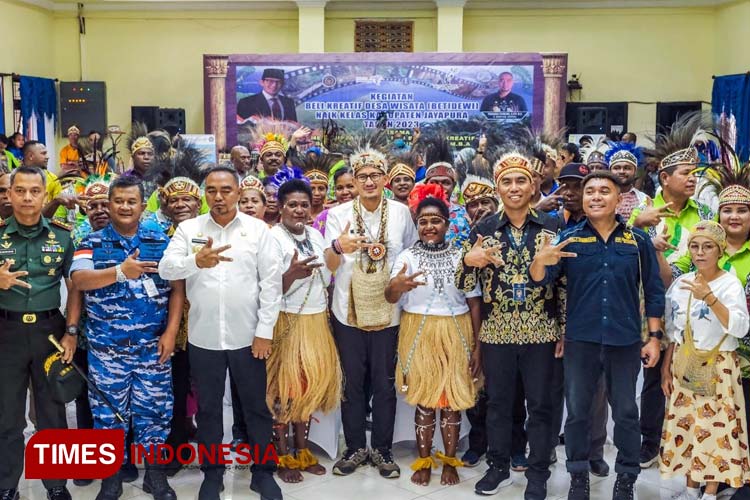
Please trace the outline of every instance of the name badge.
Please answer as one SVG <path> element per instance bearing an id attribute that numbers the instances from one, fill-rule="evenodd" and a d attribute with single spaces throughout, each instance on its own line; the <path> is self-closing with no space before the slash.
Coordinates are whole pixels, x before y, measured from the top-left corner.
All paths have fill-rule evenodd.
<path id="1" fill-rule="evenodd" d="M 192 253 L 195 254 L 199 252 L 208 242 L 208 239 L 200 238 L 193 238 L 191 239 L 192 247 Z"/>
<path id="2" fill-rule="evenodd" d="M 153 298 L 158 296 L 159 294 L 158 290 L 152 278 L 148 277 L 142 279 L 143 284 L 148 297 Z"/>
<path id="3" fill-rule="evenodd" d="M 526 286 L 525 279 L 520 275 L 516 275 L 512 280 L 512 284 L 513 298 L 514 302 L 519 303 L 524 303 L 526 298 Z"/>

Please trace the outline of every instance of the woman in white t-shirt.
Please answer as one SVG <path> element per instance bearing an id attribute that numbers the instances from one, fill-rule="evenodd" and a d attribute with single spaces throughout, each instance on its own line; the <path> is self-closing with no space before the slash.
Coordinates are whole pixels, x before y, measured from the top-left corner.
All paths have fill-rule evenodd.
<path id="1" fill-rule="evenodd" d="M 445 237 L 449 226 L 449 210 L 445 201 L 439 198 L 444 193 L 433 193 L 432 186 L 425 185 L 415 188 L 425 193 L 413 194 L 409 201 L 417 201 L 416 220 L 420 240 L 412 247 L 401 252 L 394 263 L 390 282 L 385 291 L 386 299 L 392 303 L 399 303 L 403 310 L 400 326 L 396 378 L 397 389 L 404 393 L 406 402 L 415 406 L 415 425 L 419 456 L 412 466 L 412 482 L 421 485 L 429 484 L 432 468 L 437 466 L 431 454 L 432 443 L 436 424 L 436 412 L 440 408 L 440 427 L 446 453 L 437 452 L 436 457 L 443 462 L 441 484 L 451 485 L 459 482 L 456 467 L 463 465 L 455 456 L 458 443 L 462 410 L 472 407 L 477 396 L 469 361 L 474 343 L 474 334 L 480 323 L 477 307 L 476 323 L 472 321 L 466 295 L 454 286 L 455 270 L 461 258 L 461 250 L 446 241 Z M 478 289 L 469 296 L 480 296 Z"/>
<path id="2" fill-rule="evenodd" d="M 306 225 L 310 215 L 312 195 L 309 185 L 304 180 L 292 179 L 279 186 L 278 197 L 281 220 L 271 231 L 278 243 L 283 256 L 285 271 L 282 278 L 281 312 L 274 330 L 274 346 L 268 364 L 267 403 L 274 417 L 274 439 L 279 459 L 278 475 L 285 482 L 295 483 L 303 480 L 300 470 L 317 475 L 325 474 L 325 469 L 307 448 L 311 415 L 316 411 L 329 412 L 337 407 L 341 399 L 342 375 L 339 359 L 328 322 L 326 288 L 330 280 L 330 273 L 324 263 L 325 241 L 319 232 Z M 294 432 L 294 454 L 288 445 L 289 427 L 291 422 Z"/>

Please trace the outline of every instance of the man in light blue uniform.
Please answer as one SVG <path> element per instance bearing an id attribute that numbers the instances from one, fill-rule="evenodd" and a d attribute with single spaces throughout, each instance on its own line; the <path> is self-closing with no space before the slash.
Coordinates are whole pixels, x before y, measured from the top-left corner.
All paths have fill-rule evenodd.
<path id="1" fill-rule="evenodd" d="M 168 434 L 173 404 L 170 363 L 184 303 L 184 285 L 177 283 L 173 286 L 158 276 L 157 266 L 170 240 L 165 234 L 142 225 L 139 220 L 144 209 L 142 184 L 131 177 L 121 177 L 111 184 L 109 193 L 111 222 L 104 229 L 88 234 L 77 248 L 71 268 L 71 277 L 77 289 L 85 292 L 85 303 L 88 316 L 89 376 L 99 389 L 103 391 L 127 422 L 132 419 L 135 443 L 145 447 L 165 443 Z M 176 500 L 176 495 L 167 482 L 164 468 L 147 463 L 143 489 L 157 500 Z M 95 428 L 128 430 L 126 424 L 117 420 L 111 409 L 94 396 L 90 395 Z M 117 500 L 122 493 L 122 478 L 117 474 L 104 480 L 96 500 Z"/>

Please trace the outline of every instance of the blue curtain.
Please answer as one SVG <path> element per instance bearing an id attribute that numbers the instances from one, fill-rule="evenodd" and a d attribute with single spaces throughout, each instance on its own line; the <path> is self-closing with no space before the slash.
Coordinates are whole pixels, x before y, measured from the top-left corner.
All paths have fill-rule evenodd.
<path id="1" fill-rule="evenodd" d="M 4 77 L 0 77 L 0 134 L 5 134 L 5 118 L 4 114 L 5 110 L 4 103 Z"/>
<path id="2" fill-rule="evenodd" d="M 719 115 L 724 111 L 728 116 L 730 112 L 734 114 L 737 122 L 737 136 L 736 151 L 744 162 L 750 153 L 750 74 L 716 77 L 714 80 L 712 96 L 712 110 L 714 114 Z"/>
<path id="3" fill-rule="evenodd" d="M 52 118 L 56 124 L 57 104 L 57 98 L 54 80 L 45 78 L 20 76 L 21 117 L 25 124 L 31 119 L 33 114 L 36 114 L 37 127 L 38 133 L 37 135 L 40 142 L 46 142 L 44 122 L 45 116 Z"/>

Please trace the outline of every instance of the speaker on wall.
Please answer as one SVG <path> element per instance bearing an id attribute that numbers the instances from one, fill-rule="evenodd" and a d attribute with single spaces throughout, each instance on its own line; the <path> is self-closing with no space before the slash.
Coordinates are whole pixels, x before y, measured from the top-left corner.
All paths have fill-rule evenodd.
<path id="1" fill-rule="evenodd" d="M 149 131 L 154 130 L 158 128 L 159 112 L 159 106 L 131 106 L 131 123 L 138 122 L 143 123 Z"/>
<path id="2" fill-rule="evenodd" d="M 83 135 L 93 130 L 103 133 L 106 129 L 107 124 L 106 107 L 106 82 L 60 82 L 59 90 L 60 96 L 60 127 L 64 135 L 70 126 L 74 125 L 78 127 Z"/>
<path id="3" fill-rule="evenodd" d="M 173 136 L 177 134 L 185 134 L 185 110 L 182 108 L 160 108 L 159 110 L 158 127 L 167 131 Z"/>
<path id="4" fill-rule="evenodd" d="M 620 128 L 627 131 L 628 104 L 626 102 L 582 103 L 577 102 L 575 103 L 567 103 L 566 108 L 566 126 L 569 134 L 608 134 L 612 131 L 613 127 Z"/>

